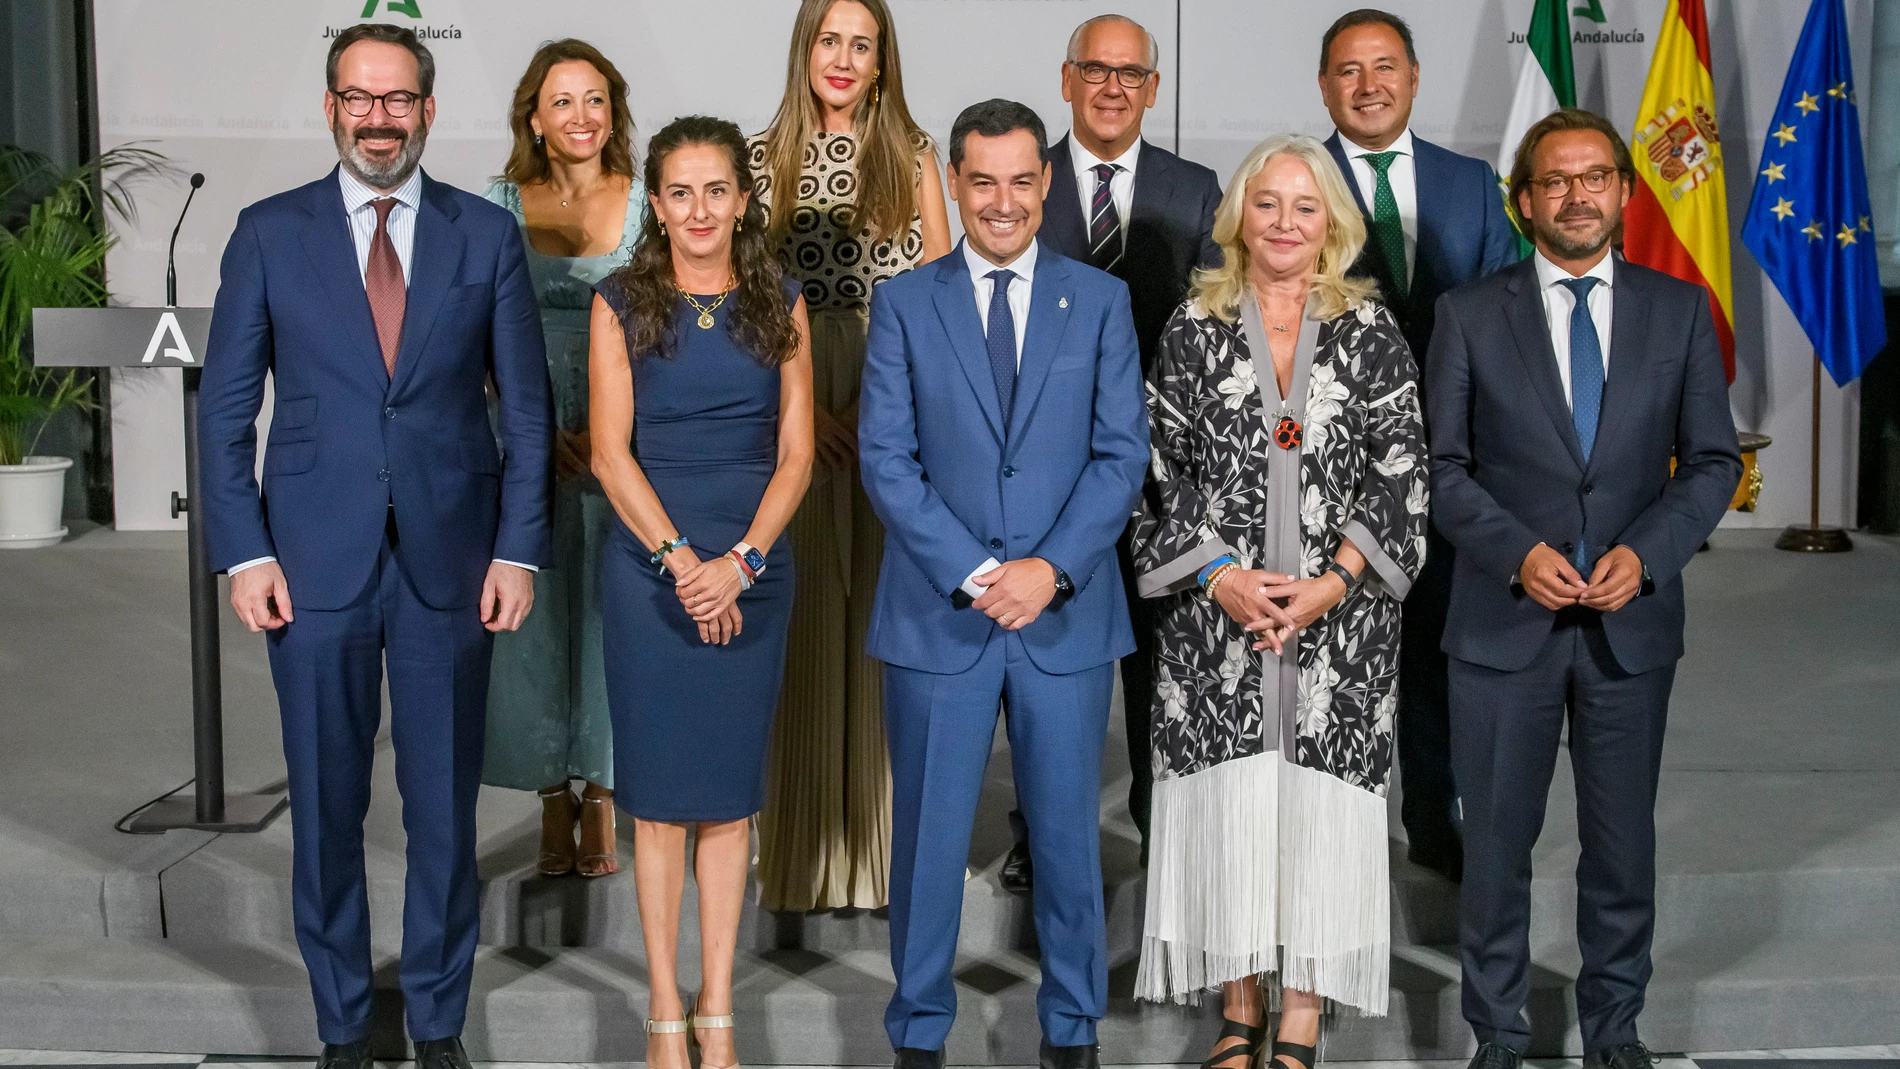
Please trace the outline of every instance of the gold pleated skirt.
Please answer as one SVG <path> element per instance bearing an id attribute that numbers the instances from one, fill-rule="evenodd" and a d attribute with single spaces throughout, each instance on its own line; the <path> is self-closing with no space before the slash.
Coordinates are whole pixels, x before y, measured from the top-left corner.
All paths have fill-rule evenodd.
<path id="1" fill-rule="evenodd" d="M 887 902 L 891 822 L 891 785 L 882 706 L 882 664 L 863 653 L 883 548 L 883 532 L 853 467 L 815 471 L 811 488 L 788 529 L 798 564 L 785 676 L 769 762 L 766 803 L 758 819 L 760 906 L 780 911 L 883 907 Z M 863 313 L 820 310 L 811 314 L 815 405 L 842 417 L 856 405 L 868 322 Z"/>

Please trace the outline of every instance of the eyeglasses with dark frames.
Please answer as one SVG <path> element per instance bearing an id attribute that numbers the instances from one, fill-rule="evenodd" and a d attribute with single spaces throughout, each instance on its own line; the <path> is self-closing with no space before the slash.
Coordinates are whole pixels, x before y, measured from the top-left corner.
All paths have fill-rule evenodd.
<path id="1" fill-rule="evenodd" d="M 1610 177 L 1618 173 L 1614 168 L 1596 168 L 1577 174 L 1555 173 L 1538 178 L 1534 182 L 1550 200 L 1562 198 L 1570 192 L 1573 181 L 1580 185 L 1587 192 L 1594 194 L 1608 190 Z"/>
<path id="2" fill-rule="evenodd" d="M 1071 62 L 1084 82 L 1091 84 L 1105 84 L 1112 74 L 1122 87 L 1129 89 L 1142 88 L 1155 73 L 1154 69 L 1137 66 L 1113 67 L 1094 61 Z"/>
<path id="3" fill-rule="evenodd" d="M 396 90 L 378 95 L 359 89 L 352 88 L 335 93 L 345 111 L 354 118 L 368 116 L 377 102 L 381 102 L 386 113 L 393 118 L 404 118 L 414 109 L 421 96 L 415 92 Z"/>

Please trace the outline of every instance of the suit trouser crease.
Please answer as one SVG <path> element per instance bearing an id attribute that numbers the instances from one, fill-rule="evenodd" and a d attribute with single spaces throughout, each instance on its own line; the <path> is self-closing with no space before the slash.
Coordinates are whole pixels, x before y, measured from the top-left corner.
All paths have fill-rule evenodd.
<path id="1" fill-rule="evenodd" d="M 1099 843 L 1100 766 L 1113 682 L 1113 663 L 1066 675 L 1045 674 L 1030 660 L 1019 635 L 998 630 L 970 670 L 943 675 L 886 665 L 886 711 L 893 770 L 893 838 L 890 915 L 892 959 L 898 985 L 885 1018 L 893 1047 L 943 1049 L 956 1014 L 954 971 L 971 831 L 1002 700 L 1009 702 L 1007 728 L 1018 801 L 1027 822 L 1035 880 L 1033 906 L 1043 977 L 1036 1004 L 1044 1036 L 1055 1046 L 1094 1044 L 1096 1023 L 1107 1011 L 1107 955 Z"/>
<path id="2" fill-rule="evenodd" d="M 1575 782 L 1580 855 L 1577 867 L 1577 932 L 1582 965 L 1576 984 L 1577 1013 L 1586 1054 L 1637 1040 L 1636 1026 L 1652 971 L 1650 954 L 1654 931 L 1655 837 L 1654 811 L 1668 701 L 1676 666 L 1631 675 L 1619 667 L 1594 613 L 1580 610 L 1562 614 L 1550 638 L 1532 663 L 1519 671 L 1501 671 L 1453 659 L 1449 665 L 1453 716 L 1452 755 L 1463 800 L 1466 863 L 1460 910 L 1464 1013 L 1481 1042 L 1498 1042 L 1522 1052 L 1531 1039 L 1524 1012 L 1530 990 L 1531 853 L 1542 828 L 1549 788 L 1566 724 Z"/>
<path id="3" fill-rule="evenodd" d="M 369 809 L 375 740 L 381 719 L 381 685 L 387 664 L 392 749 L 406 837 L 406 871 L 400 982 L 410 1037 L 417 1041 L 455 1037 L 462 1031 L 479 928 L 474 815 L 484 748 L 485 706 L 492 643 L 473 606 L 441 611 L 422 602 L 401 563 L 392 533 L 361 596 L 338 611 L 298 610 L 295 621 L 269 636 L 268 647 L 280 704 L 293 819 L 293 901 L 297 939 L 310 976 L 321 1040 L 345 1044 L 368 1036 L 374 985 L 363 827 Z"/>

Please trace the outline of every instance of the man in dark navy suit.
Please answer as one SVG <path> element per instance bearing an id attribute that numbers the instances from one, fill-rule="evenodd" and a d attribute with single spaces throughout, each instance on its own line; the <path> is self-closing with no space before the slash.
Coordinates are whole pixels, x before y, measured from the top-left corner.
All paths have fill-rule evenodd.
<path id="1" fill-rule="evenodd" d="M 202 385 L 200 421 L 211 566 L 231 575 L 231 605 L 251 631 L 265 631 L 281 712 L 293 818 L 295 933 L 310 975 L 325 1069 L 368 1069 L 373 979 L 362 833 L 387 663 L 395 767 L 408 843 L 401 984 L 408 1029 L 423 1069 L 467 1067 L 461 1043 L 478 923 L 474 812 L 480 778 L 492 631 L 517 629 L 532 605 L 532 570 L 548 562 L 551 410 L 540 326 L 515 220 L 503 209 L 424 176 L 418 166 L 434 110 L 432 56 L 409 29 L 364 23 L 338 35 L 328 55 L 325 109 L 341 162 L 327 177 L 245 208 L 225 250 Z M 276 400 L 259 493 L 254 425 L 271 374 Z M 506 461 L 490 428 L 485 383 L 493 382 Z"/>
<path id="2" fill-rule="evenodd" d="M 1441 298 L 1426 374 L 1435 522 L 1458 549 L 1444 648 L 1450 656 L 1451 751 L 1463 805 L 1465 867 L 1460 909 L 1463 1010 L 1481 1045 L 1472 1069 L 1517 1069 L 1531 1036 L 1527 1019 L 1531 856 L 1544 819 L 1549 785 L 1566 730 L 1577 795 L 1577 1014 L 1587 1069 L 1652 1069 L 1652 1057 L 1638 1039 L 1654 925 L 1654 810 L 1669 697 L 1684 644 L 1683 570 L 1725 513 L 1742 471 L 1719 346 L 1704 288 L 1616 258 L 1610 247 L 1637 177 L 1627 148 L 1611 123 L 1586 111 L 1566 108 L 1532 125 L 1516 155 L 1510 184 L 1514 203 L 1536 232 L 1533 257 Z"/>
<path id="3" fill-rule="evenodd" d="M 1072 34 L 1062 72 L 1063 98 L 1072 105 L 1072 131 L 1049 149 L 1052 183 L 1041 238 L 1060 254 L 1104 270 L 1127 283 L 1144 374 L 1151 367 L 1164 325 L 1185 296 L 1194 268 L 1217 265 L 1221 257 L 1211 229 L 1223 193 L 1214 172 L 1144 140 L 1141 135 L 1143 118 L 1157 99 L 1159 50 L 1154 38 L 1139 24 L 1121 15 L 1100 15 L 1086 21 Z M 1131 777 L 1128 805 L 1146 851 L 1152 783 L 1149 720 L 1153 695 L 1156 602 L 1137 596 L 1126 534 L 1118 546 L 1137 649 L 1120 662 Z M 1012 816 L 1017 841 L 1000 874 L 1006 888 L 1028 889 L 1031 878 L 1030 856 L 1020 818 Z"/>
<path id="4" fill-rule="evenodd" d="M 1431 144 L 1409 130 L 1409 118 L 1418 87 L 1418 63 L 1409 26 L 1394 14 L 1362 8 L 1339 17 L 1322 40 L 1318 85 L 1337 130 L 1326 143 L 1364 214 L 1369 237 L 1353 273 L 1374 277 L 1423 370 L 1432 331 L 1433 308 L 1441 294 L 1519 260 L 1518 238 L 1504 209 L 1496 174 L 1488 163 Z M 1404 601 L 1397 738 L 1403 814 L 1411 859 L 1456 880 L 1463 865 L 1455 817 L 1457 797 L 1450 765 L 1445 656 L 1440 649 L 1453 565 L 1452 545 L 1432 528 L 1425 567 Z"/>

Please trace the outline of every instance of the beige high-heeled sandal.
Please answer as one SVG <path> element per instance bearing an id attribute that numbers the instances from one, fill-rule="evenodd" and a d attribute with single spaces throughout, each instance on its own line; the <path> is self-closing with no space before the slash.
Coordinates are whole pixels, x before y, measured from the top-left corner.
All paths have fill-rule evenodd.
<path id="1" fill-rule="evenodd" d="M 593 879 L 617 873 L 619 868 L 615 849 L 617 825 L 612 796 L 600 797 L 590 797 L 583 795 L 580 800 L 582 811 L 587 804 L 599 804 L 607 806 L 607 844 L 610 852 L 590 854 L 577 854 L 575 870 L 582 879 Z M 600 866 L 592 871 L 588 869 L 589 864 Z"/>
<path id="2" fill-rule="evenodd" d="M 704 1047 L 698 1042 L 697 1029 L 734 1029 L 734 1017 L 731 1013 L 715 1016 L 702 1016 L 697 1013 L 697 1000 L 687 1016 L 688 1023 L 692 1032 L 689 1042 L 694 1045 Z M 715 1066 L 706 1062 L 702 1058 L 701 1069 L 742 1069 L 741 1063 L 736 1060 L 728 1066 Z"/>
<path id="3" fill-rule="evenodd" d="M 573 871 L 575 866 L 575 853 L 571 851 L 565 855 L 542 848 L 538 856 L 537 870 L 541 875 L 553 877 L 563 876 Z M 536 795 L 543 800 L 545 821 L 545 804 L 552 799 L 565 796 L 572 806 L 573 822 L 568 828 L 571 836 L 573 824 L 578 824 L 581 812 L 580 799 L 575 796 L 565 782 L 560 787 L 538 790 Z"/>
<path id="4" fill-rule="evenodd" d="M 645 1031 L 647 1035 L 688 1033 L 689 1048 L 686 1064 L 691 1065 L 690 1046 L 692 1038 L 688 1026 L 689 1012 L 688 1019 L 665 1021 L 656 1021 L 650 1018 L 645 1020 Z"/>

